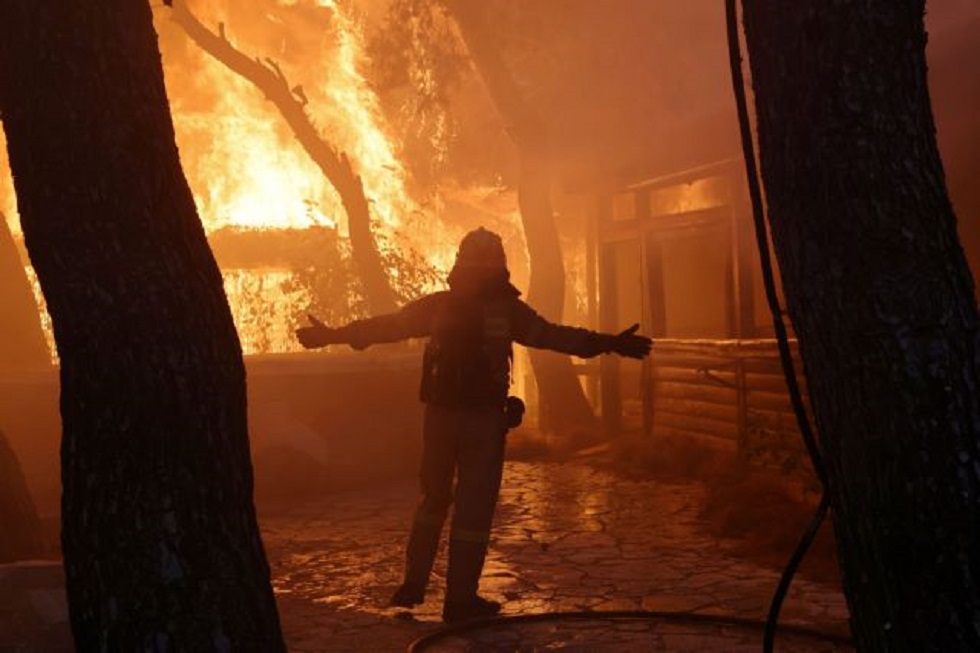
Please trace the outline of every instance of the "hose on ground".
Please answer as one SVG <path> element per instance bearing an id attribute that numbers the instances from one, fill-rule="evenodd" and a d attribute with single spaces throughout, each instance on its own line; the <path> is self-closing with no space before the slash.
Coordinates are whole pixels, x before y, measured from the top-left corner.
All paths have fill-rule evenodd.
<path id="1" fill-rule="evenodd" d="M 482 618 L 447 625 L 419 637 L 408 646 L 407 653 L 424 653 L 427 647 L 445 638 L 464 635 L 469 632 L 508 626 L 561 620 L 572 621 L 631 620 L 649 620 L 680 624 L 729 626 L 755 630 L 762 630 L 766 625 L 760 620 L 712 615 L 690 612 L 626 610 L 615 611 L 544 612 L 540 613 Z M 827 642 L 842 648 L 850 646 L 851 642 L 849 638 L 800 626 L 783 626 L 784 631 L 790 634 Z"/>

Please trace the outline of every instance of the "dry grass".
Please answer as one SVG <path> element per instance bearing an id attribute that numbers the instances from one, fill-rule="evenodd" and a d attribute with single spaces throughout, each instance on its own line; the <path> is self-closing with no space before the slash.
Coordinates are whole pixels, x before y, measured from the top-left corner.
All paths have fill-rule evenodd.
<path id="1" fill-rule="evenodd" d="M 779 470 L 762 468 L 747 463 L 730 450 L 707 439 L 700 441 L 691 438 L 667 437 L 652 439 L 627 435 L 611 451 L 610 462 L 618 471 L 670 483 L 701 482 L 707 490 L 701 515 L 706 529 L 712 536 L 728 542 L 735 553 L 781 570 L 797 546 L 815 511 L 819 497 L 803 490 L 808 480 L 790 476 Z M 815 580 L 835 584 L 840 583 L 831 523 L 827 517 L 800 568 L 800 573 Z"/>

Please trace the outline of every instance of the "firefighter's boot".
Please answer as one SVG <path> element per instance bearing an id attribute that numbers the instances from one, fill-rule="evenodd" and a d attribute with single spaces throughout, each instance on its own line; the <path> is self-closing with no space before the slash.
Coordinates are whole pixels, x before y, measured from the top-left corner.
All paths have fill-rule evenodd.
<path id="1" fill-rule="evenodd" d="M 430 575 L 438 549 L 442 527 L 442 519 L 426 519 L 424 515 L 418 515 L 413 525 L 407 548 L 404 583 L 396 590 L 390 601 L 390 605 L 409 608 L 424 602 L 424 597 Z"/>
<path id="2" fill-rule="evenodd" d="M 487 551 L 487 543 L 452 538 L 449 547 L 449 555 L 446 596 L 442 614 L 443 620 L 449 623 L 475 618 L 492 616 L 498 613 L 502 607 L 500 603 L 482 598 L 477 593 L 479 582 Z"/>

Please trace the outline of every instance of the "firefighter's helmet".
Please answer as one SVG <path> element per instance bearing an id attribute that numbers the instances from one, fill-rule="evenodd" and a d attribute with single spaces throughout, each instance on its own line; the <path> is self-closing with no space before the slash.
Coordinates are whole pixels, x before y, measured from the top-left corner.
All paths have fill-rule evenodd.
<path id="1" fill-rule="evenodd" d="M 490 268 L 500 270 L 507 270 L 507 264 L 506 257 L 500 236 L 482 227 L 479 227 L 465 235 L 461 242 L 457 253 L 454 267 L 465 268 Z"/>

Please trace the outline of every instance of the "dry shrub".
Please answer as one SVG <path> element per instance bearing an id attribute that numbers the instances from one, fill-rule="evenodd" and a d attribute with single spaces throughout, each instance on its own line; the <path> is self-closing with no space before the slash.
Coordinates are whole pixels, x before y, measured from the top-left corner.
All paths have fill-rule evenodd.
<path id="1" fill-rule="evenodd" d="M 652 438 L 634 435 L 625 435 L 617 442 L 612 455 L 614 466 L 620 471 L 632 476 L 651 477 L 662 482 L 673 483 L 681 483 L 704 479 L 712 476 L 730 454 L 707 440 L 703 441 L 686 437 L 668 436 Z"/>
<path id="2" fill-rule="evenodd" d="M 701 514 L 705 529 L 715 538 L 728 541 L 734 553 L 775 568 L 783 568 L 798 544 L 815 511 L 819 497 L 805 490 L 809 487 L 808 479 L 773 468 L 763 468 L 746 462 L 718 439 L 675 436 L 647 437 L 629 435 L 616 442 L 609 461 L 617 471 L 635 477 L 652 478 L 665 483 L 702 483 L 705 488 L 705 500 Z M 839 580 L 831 523 L 827 517 L 800 568 L 800 573 L 816 580 L 837 584 Z"/>
<path id="3" fill-rule="evenodd" d="M 732 540 L 735 552 L 771 566 L 783 568 L 800 541 L 815 512 L 819 498 L 799 491 L 799 481 L 777 470 L 753 466 L 733 456 L 709 478 L 703 479 L 706 487 L 706 496 L 701 515 L 707 530 L 716 538 Z M 833 584 L 840 583 L 831 523 L 829 516 L 824 521 L 800 568 L 800 573 L 816 580 Z"/>

